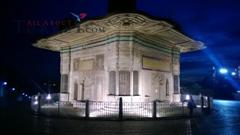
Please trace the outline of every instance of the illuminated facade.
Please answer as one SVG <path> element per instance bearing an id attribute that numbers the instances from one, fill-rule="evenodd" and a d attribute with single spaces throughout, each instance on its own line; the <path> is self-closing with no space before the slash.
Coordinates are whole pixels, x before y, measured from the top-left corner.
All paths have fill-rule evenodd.
<path id="1" fill-rule="evenodd" d="M 205 48 L 201 42 L 195 41 L 173 29 L 171 25 L 164 21 L 152 20 L 140 14 L 130 13 L 122 13 L 109 16 L 100 20 L 92 20 L 82 23 L 77 27 L 56 35 L 52 36 L 48 38 L 39 40 L 34 46 L 54 51 L 60 52 L 61 58 L 61 93 L 69 93 L 69 101 L 80 100 L 109 101 L 117 100 L 122 96 L 124 101 L 148 101 L 157 100 L 175 102 L 179 101 L 180 93 L 180 82 L 179 78 L 180 70 L 180 63 L 179 58 L 181 53 L 199 50 Z M 80 29 L 85 31 L 79 31 Z"/>

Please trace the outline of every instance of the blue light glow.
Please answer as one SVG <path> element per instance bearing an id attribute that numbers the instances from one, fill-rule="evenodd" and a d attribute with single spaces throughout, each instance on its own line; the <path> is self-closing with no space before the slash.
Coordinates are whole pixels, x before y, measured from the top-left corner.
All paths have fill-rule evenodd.
<path id="1" fill-rule="evenodd" d="M 214 64 L 214 66 L 215 64 L 217 68 L 222 67 L 224 66 L 222 64 L 212 51 L 208 48 L 204 50 L 204 53 L 208 56 L 209 60 L 210 58 L 211 60 Z M 228 75 L 229 74 L 225 73 L 227 76 L 227 78 L 226 78 L 233 87 L 238 90 L 240 89 L 240 87 L 239 83 L 235 81 L 232 77 L 228 77 Z M 224 72 L 226 72 L 226 70 L 224 71 L 223 69 L 223 73 Z M 218 71 L 221 73 L 222 71 Z M 228 70 L 227 71 L 228 73 Z"/>
<path id="2" fill-rule="evenodd" d="M 234 76 L 236 75 L 236 72 L 232 72 L 231 75 Z"/>
<path id="3" fill-rule="evenodd" d="M 9 84 L 7 82 L 3 82 L 3 85 L 7 86 L 5 85 Z"/>
<path id="4" fill-rule="evenodd" d="M 228 73 L 228 69 L 224 68 L 220 68 L 219 71 L 221 74 L 227 74 Z"/>

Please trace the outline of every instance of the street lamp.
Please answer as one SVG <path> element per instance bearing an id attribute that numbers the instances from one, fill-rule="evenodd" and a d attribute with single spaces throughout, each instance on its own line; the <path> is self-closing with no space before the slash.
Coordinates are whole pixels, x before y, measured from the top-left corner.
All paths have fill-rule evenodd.
<path id="1" fill-rule="evenodd" d="M 186 95 L 185 98 L 186 100 L 190 100 L 190 95 Z"/>
<path id="2" fill-rule="evenodd" d="M 34 105 L 38 105 L 38 101 L 34 101 L 33 103 Z"/>
<path id="3" fill-rule="evenodd" d="M 228 69 L 224 68 L 220 68 L 219 71 L 220 74 L 227 74 L 228 73 Z"/>
<path id="4" fill-rule="evenodd" d="M 46 98 L 47 100 L 51 100 L 51 95 L 49 93 Z"/>
<path id="5" fill-rule="evenodd" d="M 232 76 L 236 76 L 236 72 L 232 72 L 231 74 Z"/>
<path id="6" fill-rule="evenodd" d="M 7 82 L 3 82 L 3 86 L 6 86 L 8 83 Z"/>
<path id="7" fill-rule="evenodd" d="M 5 81 L 3 82 L 1 82 L 0 87 L 0 97 L 3 97 L 4 95 L 4 85 L 5 87 L 8 83 Z"/>

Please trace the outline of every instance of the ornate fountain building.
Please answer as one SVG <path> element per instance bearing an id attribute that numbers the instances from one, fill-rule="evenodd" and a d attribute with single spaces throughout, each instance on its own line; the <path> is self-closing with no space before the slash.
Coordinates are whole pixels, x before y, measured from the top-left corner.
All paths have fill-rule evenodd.
<path id="1" fill-rule="evenodd" d="M 38 41 L 34 46 L 54 51 L 60 52 L 61 58 L 61 93 L 68 93 L 70 101 L 79 100 L 110 101 L 118 100 L 122 96 L 124 101 L 150 101 L 155 100 L 177 102 L 180 100 L 180 81 L 179 77 L 180 71 L 180 53 L 184 53 L 199 50 L 204 48 L 203 44 L 184 35 L 175 30 L 172 25 L 164 21 L 151 19 L 143 15 L 135 13 L 121 13 L 110 15 L 100 20 L 90 20 L 82 23 L 78 26 L 74 28 L 59 34 Z"/>

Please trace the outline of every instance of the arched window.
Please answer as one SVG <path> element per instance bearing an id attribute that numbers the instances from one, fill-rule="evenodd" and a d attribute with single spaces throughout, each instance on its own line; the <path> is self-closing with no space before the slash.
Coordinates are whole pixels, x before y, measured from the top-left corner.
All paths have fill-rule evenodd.
<path id="1" fill-rule="evenodd" d="M 166 83 L 166 96 L 169 96 L 169 82 L 167 78 Z"/>

